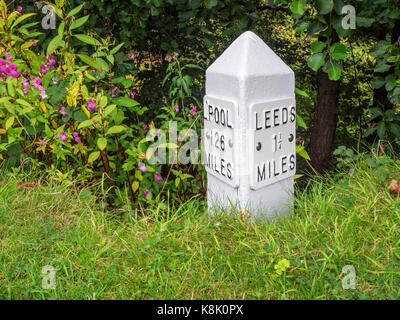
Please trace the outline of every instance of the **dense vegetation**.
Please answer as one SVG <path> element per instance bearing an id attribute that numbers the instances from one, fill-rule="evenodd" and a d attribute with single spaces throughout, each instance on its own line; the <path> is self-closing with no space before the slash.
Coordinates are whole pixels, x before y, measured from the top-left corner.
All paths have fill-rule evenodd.
<path id="1" fill-rule="evenodd" d="M 400 10 L 395 1 L 352 1 L 356 15 L 356 25 L 342 0 L 312 1 L 221 1 L 151 0 L 91 1 L 21 2 L 8 5 L 2 0 L 0 27 L 1 38 L 0 121 L 0 156 L 6 168 L 25 165 L 58 173 L 59 177 L 76 176 L 83 186 L 92 183 L 104 175 L 107 186 L 114 191 L 108 206 L 116 208 L 130 199 L 137 207 L 142 200 L 147 205 L 162 202 L 178 203 L 198 194 L 205 194 L 204 171 L 200 163 L 191 165 L 184 161 L 170 161 L 187 151 L 185 147 L 193 131 L 199 135 L 202 125 L 202 97 L 204 93 L 204 71 L 235 37 L 245 30 L 255 30 L 296 72 L 299 137 L 297 152 L 308 161 L 299 167 L 301 172 L 322 172 L 333 167 L 332 152 L 340 144 L 360 152 L 389 147 L 397 153 L 400 134 L 399 115 L 400 94 L 399 65 Z M 148 150 L 154 136 L 147 135 L 149 128 L 169 131 L 163 146 L 168 147 L 170 165 L 160 165 L 148 160 L 157 153 Z M 189 153 L 192 159 L 199 155 Z M 193 130 L 181 135 L 188 128 Z"/>

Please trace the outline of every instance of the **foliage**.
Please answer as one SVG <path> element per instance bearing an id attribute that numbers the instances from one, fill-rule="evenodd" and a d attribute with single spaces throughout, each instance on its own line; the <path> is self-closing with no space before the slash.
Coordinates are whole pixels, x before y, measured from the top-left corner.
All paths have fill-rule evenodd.
<path id="1" fill-rule="evenodd" d="M 117 54 L 124 44 L 117 44 L 108 37 L 103 39 L 90 32 L 88 34 L 77 31 L 88 21 L 88 16 L 74 18 L 83 9 L 82 4 L 68 12 L 63 11 L 63 1 L 58 1 L 52 5 L 61 22 L 58 28 L 58 33 L 48 44 L 45 52 L 36 52 L 33 38 L 38 36 L 37 32 L 28 31 L 34 24 L 22 25 L 16 28 L 22 21 L 32 16 L 31 14 L 21 15 L 20 11 L 13 11 L 8 15 L 6 4 L 1 0 L 2 20 L 9 23 L 0 25 L 4 44 L 0 52 L 0 63 L 4 64 L 3 77 L 0 81 L 1 104 L 0 109 L 1 141 L 0 146 L 3 154 L 7 154 L 7 166 L 12 167 L 25 157 L 33 158 L 35 167 L 50 167 L 65 173 L 72 171 L 81 178 L 81 183 L 87 183 L 103 175 L 107 177 L 108 183 L 118 196 L 110 201 L 112 205 L 119 205 L 130 192 L 129 198 L 133 203 L 138 200 L 150 203 L 162 200 L 162 194 L 167 182 L 162 176 L 160 164 L 151 165 L 147 163 L 145 134 L 148 127 L 154 128 L 154 122 L 146 125 L 140 118 L 148 109 L 137 102 L 136 95 L 140 94 L 134 74 L 116 77 L 114 71 Z M 176 91 L 184 107 L 183 103 L 190 91 L 194 81 L 185 74 L 185 68 L 194 67 L 188 64 L 177 70 L 182 79 L 172 79 L 178 88 L 171 87 L 171 99 Z M 92 48 L 91 52 L 76 52 L 71 39 L 78 40 Z M 183 180 L 193 176 L 178 169 L 172 172 L 178 179 Z M 189 117 L 185 114 L 186 123 L 181 123 L 180 127 L 191 124 Z M 183 194 L 175 189 L 174 197 L 179 197 Z M 179 62 L 173 61 L 171 67 L 172 72 Z M 176 189 L 180 184 L 175 182 L 168 181 Z M 166 117 L 159 114 L 159 119 L 166 122 Z M 168 112 L 172 108 L 162 108 Z M 192 110 L 197 110 L 193 104 Z"/>

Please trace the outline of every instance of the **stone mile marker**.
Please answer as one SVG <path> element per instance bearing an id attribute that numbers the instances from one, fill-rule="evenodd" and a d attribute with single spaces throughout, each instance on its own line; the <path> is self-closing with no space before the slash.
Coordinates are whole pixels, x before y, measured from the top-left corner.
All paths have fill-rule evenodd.
<path id="1" fill-rule="evenodd" d="M 204 134 L 203 139 L 204 147 L 203 154 L 207 175 L 207 197 L 209 209 L 236 207 L 236 211 L 247 216 L 270 219 L 288 215 L 293 205 L 294 177 L 296 166 L 296 117 L 294 72 L 255 34 L 248 31 L 239 36 L 206 71 L 206 94 L 204 98 Z"/>

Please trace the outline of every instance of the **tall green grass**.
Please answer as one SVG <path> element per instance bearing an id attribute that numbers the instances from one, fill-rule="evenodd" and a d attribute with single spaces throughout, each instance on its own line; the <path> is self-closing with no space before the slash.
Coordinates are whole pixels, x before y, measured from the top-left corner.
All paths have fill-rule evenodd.
<path id="1" fill-rule="evenodd" d="M 0 185 L 0 299 L 398 299 L 400 295 L 400 197 L 389 193 L 387 186 L 391 178 L 400 179 L 400 162 L 391 161 L 386 164 L 389 174 L 384 182 L 362 159 L 354 168 L 354 172 L 343 171 L 330 176 L 310 180 L 306 188 L 297 191 L 293 217 L 275 222 L 252 221 L 248 223 L 235 214 L 226 213 L 215 216 L 207 215 L 204 201 L 199 198 L 183 204 L 176 210 L 156 208 L 144 208 L 144 213 L 127 208 L 111 212 L 104 209 L 104 194 L 93 195 L 93 189 L 79 189 L 68 183 L 61 184 L 50 177 L 27 177 L 20 174 L 2 173 Z M 54 266 L 56 273 L 56 289 L 42 289 L 42 268 L 46 265 Z M 356 289 L 343 289 L 342 282 L 346 276 L 341 269 L 346 265 L 354 266 L 356 273 Z"/>

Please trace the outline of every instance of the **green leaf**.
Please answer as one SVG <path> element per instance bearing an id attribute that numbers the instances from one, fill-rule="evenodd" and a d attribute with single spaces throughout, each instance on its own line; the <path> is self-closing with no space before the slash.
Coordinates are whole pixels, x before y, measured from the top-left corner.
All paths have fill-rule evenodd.
<path id="1" fill-rule="evenodd" d="M 323 15 L 327 14 L 331 12 L 334 6 L 333 0 L 316 0 L 316 7 L 319 13 L 319 14 Z"/>
<path id="2" fill-rule="evenodd" d="M 386 131 L 386 127 L 384 121 L 380 121 L 377 125 L 376 127 L 377 129 L 377 133 L 380 139 L 384 139 L 384 136 Z"/>
<path id="3" fill-rule="evenodd" d="M 65 23 L 63 22 L 61 22 L 58 28 L 58 34 L 61 38 L 63 36 L 65 27 Z"/>
<path id="4" fill-rule="evenodd" d="M 104 116 L 106 117 L 113 112 L 116 107 L 116 105 L 114 104 L 112 105 L 110 105 L 105 108 L 104 112 Z"/>
<path id="5" fill-rule="evenodd" d="M 294 14 L 303 15 L 305 11 L 306 5 L 305 1 L 303 0 L 299 0 L 297 1 L 293 1 L 290 6 L 290 9 Z"/>
<path id="6" fill-rule="evenodd" d="M 92 152 L 89 156 L 88 161 L 88 163 L 91 163 L 98 159 L 100 155 L 100 152 L 98 151 L 94 151 L 96 152 Z"/>
<path id="7" fill-rule="evenodd" d="M 330 80 L 332 80 L 336 81 L 340 79 L 341 74 L 341 70 L 338 66 L 332 65 L 329 70 L 328 75 Z"/>
<path id="8" fill-rule="evenodd" d="M 87 21 L 89 17 L 89 15 L 85 16 L 76 20 L 71 24 L 69 29 L 72 30 L 76 29 L 80 27 L 87 22 Z"/>
<path id="9" fill-rule="evenodd" d="M 108 100 L 109 99 L 105 96 L 102 96 L 100 100 L 100 107 L 104 108 L 105 107 L 106 107 Z"/>
<path id="10" fill-rule="evenodd" d="M 118 97 L 120 98 L 113 99 L 113 102 L 118 105 L 127 107 L 131 107 L 135 106 L 139 104 L 138 102 L 130 98 L 126 97 Z"/>
<path id="11" fill-rule="evenodd" d="M 305 146 L 296 146 L 296 153 L 305 159 L 310 160 L 311 160 L 307 152 L 304 147 Z"/>
<path id="12" fill-rule="evenodd" d="M 374 89 L 378 89 L 384 86 L 385 84 L 386 83 L 384 78 L 380 77 L 376 77 L 376 78 L 372 80 L 372 85 Z"/>
<path id="13" fill-rule="evenodd" d="M 318 71 L 325 63 L 325 54 L 321 53 L 316 53 L 309 57 L 307 61 L 309 67 L 314 71 Z"/>
<path id="14" fill-rule="evenodd" d="M 79 40 L 85 43 L 96 46 L 100 46 L 101 44 L 98 40 L 90 36 L 83 34 L 77 34 L 73 36 L 75 37 Z"/>
<path id="15" fill-rule="evenodd" d="M 80 129 L 88 127 L 92 125 L 93 123 L 93 119 L 90 119 L 86 120 L 80 123 L 78 127 L 78 129 Z"/>
<path id="16" fill-rule="evenodd" d="M 398 138 L 400 138 L 400 126 L 396 123 L 392 123 L 390 126 L 391 132 Z"/>
<path id="17" fill-rule="evenodd" d="M 115 125 L 117 126 L 114 126 L 108 129 L 107 134 L 108 135 L 113 134 L 117 134 L 127 130 L 127 128 L 123 126 L 119 125 Z"/>
<path id="18" fill-rule="evenodd" d="M 104 150 L 106 148 L 107 144 L 107 139 L 103 137 L 100 137 L 97 142 L 97 144 L 100 150 Z"/>
<path id="19" fill-rule="evenodd" d="M 345 60 L 347 57 L 347 50 L 346 46 L 340 43 L 336 43 L 330 48 L 330 52 L 333 59 L 338 60 Z"/>
<path id="20" fill-rule="evenodd" d="M 99 70 L 106 71 L 108 68 L 107 64 L 102 59 L 98 58 L 93 58 L 83 54 L 78 54 L 78 57 L 84 62 L 88 65 L 92 67 L 97 70 Z"/>
<path id="21" fill-rule="evenodd" d="M 297 94 L 305 97 L 309 97 L 309 95 L 304 91 L 298 88 L 295 88 L 295 93 Z"/>
<path id="22" fill-rule="evenodd" d="M 206 0 L 206 8 L 209 9 L 213 8 L 214 7 L 218 4 L 218 1 L 216 0 Z"/>
<path id="23" fill-rule="evenodd" d="M 50 41 L 47 47 L 47 55 L 52 54 L 57 47 L 62 46 L 63 41 L 61 36 L 59 35 L 57 35 Z"/>
<path id="24" fill-rule="evenodd" d="M 17 99 L 16 101 L 21 105 L 27 107 L 32 107 L 31 104 L 26 101 L 22 99 Z"/>
<path id="25" fill-rule="evenodd" d="M 304 128 L 304 129 L 308 130 L 308 128 L 302 117 L 297 114 L 296 117 L 296 124 L 300 127 Z"/>
<path id="26" fill-rule="evenodd" d="M 73 16 L 74 16 L 78 13 L 80 12 L 83 7 L 83 4 L 82 4 L 78 6 L 73 9 L 68 13 L 67 18 Z"/>
<path id="27" fill-rule="evenodd" d="M 5 130 L 7 130 L 13 125 L 15 118 L 14 116 L 10 117 L 6 120 L 5 126 Z"/>
<path id="28" fill-rule="evenodd" d="M 29 14 L 25 14 L 16 19 L 12 25 L 10 29 L 12 31 L 14 28 L 15 27 L 24 20 L 32 16 L 36 15 L 36 13 L 27 13 Z"/>
<path id="29" fill-rule="evenodd" d="M 133 192 L 136 192 L 138 190 L 139 186 L 139 181 L 135 180 L 132 184 L 132 188 Z"/>
<path id="30" fill-rule="evenodd" d="M 110 52 L 111 55 L 113 55 L 117 53 L 121 48 L 124 44 L 124 42 L 122 42 L 122 43 L 113 48 Z"/>
<path id="31" fill-rule="evenodd" d="M 372 47 L 370 53 L 370 55 L 374 57 L 375 58 L 381 57 L 386 53 L 387 49 L 390 45 L 390 42 L 388 41 L 380 41 Z"/>
<path id="32" fill-rule="evenodd" d="M 326 43 L 318 41 L 314 41 L 316 42 L 311 43 L 311 46 L 313 53 L 318 53 L 322 52 L 322 50 L 326 47 Z"/>
<path id="33" fill-rule="evenodd" d="M 377 64 L 374 70 L 375 73 L 383 73 L 387 71 L 391 68 L 391 66 L 387 64 L 382 60 L 380 60 Z"/>

